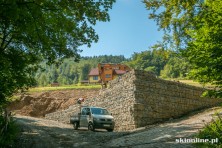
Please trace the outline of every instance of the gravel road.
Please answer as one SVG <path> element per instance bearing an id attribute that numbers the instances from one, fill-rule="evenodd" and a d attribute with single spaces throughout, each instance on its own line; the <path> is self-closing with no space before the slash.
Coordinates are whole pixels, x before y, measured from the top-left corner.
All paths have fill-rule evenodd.
<path id="1" fill-rule="evenodd" d="M 25 148 L 51 148 L 51 147 L 55 148 L 60 147 L 58 148 L 80 147 L 98 147 L 104 143 L 113 139 L 121 137 L 126 135 L 130 133 L 131 132 L 108 132 L 105 130 L 96 130 L 96 132 L 88 131 L 89 130 L 85 128 L 81 128 L 78 130 L 74 130 L 71 124 L 68 124 L 60 123 L 56 121 L 48 120 L 40 118 L 29 117 L 27 116 L 16 115 L 14 118 L 17 123 L 19 124 L 21 131 L 21 133 L 14 146 L 12 147 Z"/>
<path id="2" fill-rule="evenodd" d="M 88 131 L 88 130 L 83 128 L 78 130 L 74 130 L 71 124 L 65 124 L 55 121 L 38 118 L 17 115 L 14 117 L 16 121 L 21 127 L 21 133 L 14 147 L 23 148 L 29 147 L 36 148 L 55 148 L 84 147 L 122 147 L 132 148 L 163 147 L 170 147 L 174 148 L 187 147 L 194 147 L 189 143 L 176 143 L 175 140 L 179 138 L 190 138 L 201 129 L 202 129 L 204 125 L 210 122 L 214 115 L 215 111 L 222 113 L 222 108 L 216 107 L 199 112 L 195 114 L 184 117 L 180 119 L 170 121 L 167 123 L 144 127 L 128 132 L 108 132 L 104 130 L 99 130 L 95 132 Z"/>

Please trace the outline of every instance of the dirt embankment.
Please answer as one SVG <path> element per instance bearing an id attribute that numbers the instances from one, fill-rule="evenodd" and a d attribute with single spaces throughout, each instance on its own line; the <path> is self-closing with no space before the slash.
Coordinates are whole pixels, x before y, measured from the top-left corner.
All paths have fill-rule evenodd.
<path id="1" fill-rule="evenodd" d="M 21 115 L 23 115 L 35 117 L 44 117 L 46 113 L 47 114 L 58 110 L 62 110 L 66 109 L 70 106 L 76 104 L 78 98 L 82 97 L 84 96 L 88 98 L 92 98 L 98 95 L 99 91 L 99 89 L 76 89 L 72 90 L 52 91 L 39 93 L 25 94 L 21 95 L 19 100 L 16 101 L 11 104 L 8 108 L 10 110 Z"/>

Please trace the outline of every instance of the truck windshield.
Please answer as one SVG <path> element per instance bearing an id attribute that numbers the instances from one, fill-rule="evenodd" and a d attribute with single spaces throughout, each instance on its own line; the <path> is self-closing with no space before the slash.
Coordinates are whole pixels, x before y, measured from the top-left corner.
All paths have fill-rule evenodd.
<path id="1" fill-rule="evenodd" d="M 106 109 L 98 108 L 91 108 L 92 114 L 103 115 L 109 115 L 109 113 Z"/>

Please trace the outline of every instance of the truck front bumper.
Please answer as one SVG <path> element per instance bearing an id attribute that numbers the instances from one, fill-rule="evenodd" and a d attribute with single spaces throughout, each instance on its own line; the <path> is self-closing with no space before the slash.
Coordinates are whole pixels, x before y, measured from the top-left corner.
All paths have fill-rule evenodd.
<path id="1" fill-rule="evenodd" d="M 100 121 L 95 121 L 94 119 L 93 123 L 95 128 L 102 129 L 114 129 L 115 123 L 114 121 L 110 122 Z"/>

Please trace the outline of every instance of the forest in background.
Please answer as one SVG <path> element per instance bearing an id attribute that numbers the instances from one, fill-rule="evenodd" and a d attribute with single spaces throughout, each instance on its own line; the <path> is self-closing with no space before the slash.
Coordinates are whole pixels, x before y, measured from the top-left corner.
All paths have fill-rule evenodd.
<path id="1" fill-rule="evenodd" d="M 170 50 L 158 49 L 152 49 L 154 50 L 149 50 L 138 53 L 134 53 L 131 57 L 127 59 L 122 55 L 117 56 L 109 55 L 98 56 L 88 57 L 82 57 L 78 63 L 72 58 L 65 59 L 62 64 L 58 65 L 59 66 L 54 65 L 48 66 L 45 61 L 41 65 L 42 69 L 35 74 L 35 78 L 37 82 L 37 86 L 46 86 L 52 83 L 58 83 L 61 85 L 68 85 L 77 84 L 84 80 L 88 80 L 88 75 L 91 69 L 97 67 L 98 63 L 120 63 L 128 65 L 130 68 L 154 72 L 158 76 L 162 78 L 178 78 L 182 79 L 187 78 L 187 75 L 190 69 L 190 66 L 186 59 L 182 57 L 174 51 Z"/>
<path id="2" fill-rule="evenodd" d="M 53 64 L 54 65 L 49 65 L 48 66 L 46 62 L 41 63 L 41 69 L 39 69 L 35 75 L 35 77 L 38 86 L 46 86 L 52 83 L 58 83 L 61 85 L 68 85 L 77 84 L 83 80 L 87 80 L 88 79 L 88 75 L 91 69 L 97 67 L 98 63 L 122 63 L 128 61 L 125 57 L 120 55 L 120 56 L 105 55 L 103 56 L 84 57 L 83 56 L 79 62 L 74 62 L 76 61 L 72 58 L 65 59 L 61 64 L 57 65 Z"/>

